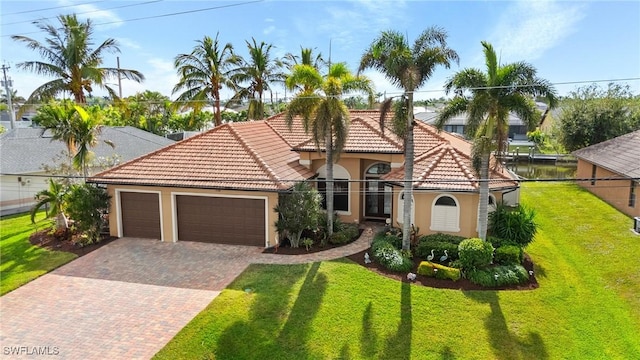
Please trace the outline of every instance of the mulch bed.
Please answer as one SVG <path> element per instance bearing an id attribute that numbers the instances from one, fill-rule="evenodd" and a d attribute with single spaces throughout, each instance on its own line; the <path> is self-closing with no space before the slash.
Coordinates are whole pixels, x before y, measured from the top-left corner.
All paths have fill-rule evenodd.
<path id="1" fill-rule="evenodd" d="M 45 230 L 41 230 L 34 233 L 30 236 L 29 240 L 31 244 L 48 250 L 61 251 L 73 253 L 78 256 L 82 256 L 95 250 L 119 238 L 107 235 L 103 235 L 101 241 L 93 244 L 82 246 L 78 245 L 75 241 L 75 235 L 71 234 L 68 238 L 61 240 L 50 234 L 50 230 L 46 229 Z"/>
<path id="2" fill-rule="evenodd" d="M 419 285 L 435 288 L 465 290 L 531 290 L 539 287 L 538 283 L 534 276 L 531 276 L 528 283 L 510 286 L 498 287 L 483 287 L 473 283 L 466 279 L 461 279 L 457 281 L 442 279 L 438 279 L 417 274 L 417 269 L 421 259 L 412 259 L 415 264 L 411 272 L 417 275 L 415 281 L 411 281 L 406 278 L 407 274 L 391 272 L 378 263 L 374 261 L 366 265 L 364 261 L 364 254 L 370 250 L 366 250 L 347 257 L 349 259 L 368 269 L 386 277 L 407 283 L 412 283 Z M 533 270 L 533 264 L 529 256 L 525 254 L 525 259 L 523 265 L 527 271 Z"/>
<path id="3" fill-rule="evenodd" d="M 270 253 L 284 255 L 300 255 L 320 252 L 323 251 L 343 246 L 348 244 L 332 244 L 328 243 L 324 246 L 320 246 L 319 241 L 315 241 L 313 245 L 307 250 L 305 246 L 301 245 L 297 248 L 293 248 L 286 244 L 283 246 L 266 248 L 262 253 Z M 364 229 L 359 229 L 358 237 L 354 238 L 354 241 L 362 235 Z"/>

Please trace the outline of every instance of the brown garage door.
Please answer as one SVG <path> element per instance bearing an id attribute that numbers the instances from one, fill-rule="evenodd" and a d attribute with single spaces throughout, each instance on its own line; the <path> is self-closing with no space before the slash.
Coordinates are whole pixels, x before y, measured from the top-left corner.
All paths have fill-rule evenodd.
<path id="1" fill-rule="evenodd" d="M 177 212 L 178 240 L 243 245 L 265 246 L 265 201 L 261 199 L 253 199 L 197 196 L 177 195 L 176 200 Z"/>
<path id="2" fill-rule="evenodd" d="M 123 236 L 130 237 L 135 237 L 157 239 L 161 239 L 160 217 L 159 204 L 159 194 L 152 193 L 120 192 L 120 202 L 122 214 L 122 224 Z"/>

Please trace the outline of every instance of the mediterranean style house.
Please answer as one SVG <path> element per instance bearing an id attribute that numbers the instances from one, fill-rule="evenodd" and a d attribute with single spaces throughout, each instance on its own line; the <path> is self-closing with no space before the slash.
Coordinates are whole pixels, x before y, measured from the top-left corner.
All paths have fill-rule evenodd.
<path id="1" fill-rule="evenodd" d="M 640 189 L 640 130 L 633 132 L 572 152 L 578 160 L 576 178 L 590 180 L 577 182 L 580 185 L 624 213 L 632 217 L 640 217 L 640 205 L 638 201 L 638 193 Z"/>
<path id="2" fill-rule="evenodd" d="M 295 119 L 291 129 L 285 125 L 285 114 L 279 114 L 265 120 L 225 124 L 93 176 L 89 181 L 105 185 L 113 198 L 110 213 L 110 231 L 111 235 L 160 239 L 164 241 L 195 241 L 272 247 L 279 241 L 275 224 L 278 214 L 273 210 L 281 193 L 289 191 L 296 182 L 306 180 L 313 182 L 322 194 L 325 188 L 325 154 L 303 130 L 300 119 Z M 335 209 L 342 220 L 349 223 L 373 220 L 391 221 L 394 225 L 402 223 L 404 161 L 402 141 L 388 130 L 380 131 L 378 111 L 360 111 L 352 110 L 348 137 L 339 161 L 334 166 L 335 192 L 334 197 Z M 477 236 L 477 223 L 479 184 L 470 160 L 471 144 L 457 135 L 438 131 L 430 125 L 417 121 L 415 127 L 415 159 L 412 221 L 423 234 L 442 232 L 467 236 Z M 502 201 L 516 203 L 519 197 L 519 185 L 514 176 L 504 169 L 493 169 L 490 183 L 490 205 Z"/>

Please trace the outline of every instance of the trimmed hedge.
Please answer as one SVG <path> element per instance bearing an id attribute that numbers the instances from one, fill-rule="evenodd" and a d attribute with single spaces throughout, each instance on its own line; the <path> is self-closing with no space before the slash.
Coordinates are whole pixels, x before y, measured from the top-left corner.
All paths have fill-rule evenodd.
<path id="1" fill-rule="evenodd" d="M 447 279 L 455 281 L 459 280 L 461 277 L 461 271 L 458 269 L 449 267 L 439 264 L 426 261 L 422 261 L 418 267 L 417 272 L 419 274 L 430 277 L 434 277 L 440 279 Z"/>
<path id="2" fill-rule="evenodd" d="M 494 287 L 521 284 L 527 282 L 529 279 L 529 274 L 523 266 L 519 265 L 505 265 L 501 266 L 498 266 L 486 269 L 479 269 L 468 271 L 465 274 L 467 279 L 476 284 L 487 287 Z"/>
<path id="3" fill-rule="evenodd" d="M 332 236 L 328 238 L 329 243 L 338 245 L 342 244 L 346 244 L 354 241 L 358 238 L 359 234 L 359 229 L 357 225 L 353 224 L 340 223 L 338 229 L 336 229 Z"/>
<path id="4" fill-rule="evenodd" d="M 394 247 L 395 246 L 383 239 L 376 239 L 372 244 L 371 249 L 373 256 L 373 258 L 386 268 L 395 272 L 409 272 L 413 266 L 413 262 L 408 257 L 403 255 L 401 251 Z"/>
<path id="5" fill-rule="evenodd" d="M 513 265 L 522 264 L 524 257 L 523 251 L 520 247 L 513 245 L 505 245 L 495 249 L 494 259 L 495 263 L 503 265 Z"/>
<path id="6" fill-rule="evenodd" d="M 418 240 L 420 243 L 425 242 L 440 242 L 449 243 L 457 245 L 465 239 L 465 237 L 448 234 L 440 233 L 431 234 L 422 236 Z"/>
<path id="7" fill-rule="evenodd" d="M 491 243 L 478 238 L 473 238 L 469 239 L 466 239 L 460 243 L 458 251 L 459 255 L 459 259 L 463 269 L 465 270 L 473 270 L 485 267 L 492 263 L 494 249 Z"/>
<path id="8" fill-rule="evenodd" d="M 458 251 L 458 245 L 449 242 L 429 241 L 421 241 L 416 248 L 415 251 L 416 256 L 420 258 L 425 259 L 431 254 L 431 250 L 435 250 L 434 251 L 435 258 L 431 261 L 439 261 L 440 257 L 444 255 L 444 250 L 447 250 L 448 256 L 447 261 L 454 261 L 459 258 Z"/>

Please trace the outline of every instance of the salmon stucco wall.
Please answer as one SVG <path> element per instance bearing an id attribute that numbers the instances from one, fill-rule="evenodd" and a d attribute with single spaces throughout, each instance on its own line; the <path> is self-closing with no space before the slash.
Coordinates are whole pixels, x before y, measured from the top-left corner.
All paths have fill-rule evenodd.
<path id="1" fill-rule="evenodd" d="M 590 180 L 576 182 L 581 186 L 594 194 L 620 211 L 632 217 L 640 216 L 640 205 L 639 201 L 640 185 L 639 181 L 635 183 L 635 203 L 633 207 L 629 206 L 631 191 L 632 181 L 629 177 L 622 180 L 598 180 L 594 181 Z M 592 179 L 593 164 L 582 159 L 578 159 L 576 178 L 581 179 Z M 623 178 L 619 175 L 601 167 L 596 166 L 595 178 Z"/>

